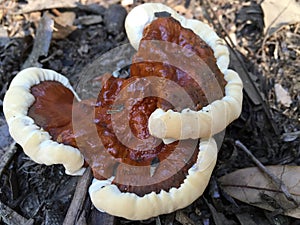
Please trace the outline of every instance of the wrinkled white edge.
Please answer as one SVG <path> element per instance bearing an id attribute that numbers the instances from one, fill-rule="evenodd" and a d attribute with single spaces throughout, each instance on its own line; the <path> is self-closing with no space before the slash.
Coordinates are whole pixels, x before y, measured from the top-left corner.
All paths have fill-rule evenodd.
<path id="1" fill-rule="evenodd" d="M 100 180 L 94 179 L 92 184 L 89 189 L 89 194 L 94 205 L 98 210 L 106 212 L 112 215 L 123 217 L 132 220 L 143 220 L 163 214 L 169 213 L 181 208 L 183 208 L 189 205 L 199 197 L 202 195 L 208 183 L 217 159 L 217 152 L 218 152 L 216 143 L 214 139 L 212 138 L 200 140 L 199 151 L 197 162 L 188 170 L 188 174 L 184 181 L 179 188 L 172 188 L 167 192 L 163 190 L 157 194 L 153 192 L 140 197 L 133 193 L 122 193 L 115 184 L 111 184 L 114 178 L 114 176 L 106 180 Z"/>
<path id="2" fill-rule="evenodd" d="M 225 96 L 220 100 L 216 100 L 198 111 L 194 111 L 187 108 L 179 112 L 175 112 L 172 110 L 165 111 L 159 108 L 154 111 L 151 115 L 148 122 L 148 127 L 151 134 L 156 137 L 163 138 L 165 142 L 169 140 L 179 140 L 191 138 L 194 139 L 205 137 L 209 137 L 224 130 L 228 125 L 230 123 L 240 115 L 242 108 L 242 100 L 243 96 L 242 89 L 242 83 L 237 73 L 231 70 L 225 70 L 224 76 L 227 83 L 225 87 Z"/>
<path id="3" fill-rule="evenodd" d="M 38 84 L 43 81 L 49 80 L 50 81 L 57 81 L 61 83 L 72 91 L 75 97 L 79 100 L 78 96 L 73 89 L 67 78 L 55 71 L 37 68 L 29 68 L 23 70 L 16 75 L 12 81 L 4 97 L 3 106 L 4 115 L 8 124 L 10 134 L 17 143 L 21 145 L 26 155 L 27 155 L 34 161 L 41 164 L 51 165 L 54 164 L 62 164 L 65 168 L 67 174 L 74 175 L 82 175 L 84 171 L 83 165 L 84 161 L 83 157 L 79 150 L 70 146 L 58 143 L 52 140 L 50 134 L 35 124 L 34 120 L 27 115 L 28 110 L 35 100 L 34 96 L 30 92 L 31 87 Z"/>
<path id="4" fill-rule="evenodd" d="M 125 26 L 128 37 L 131 44 L 137 50 L 142 37 L 144 28 L 155 19 L 154 13 L 165 11 L 170 13 L 172 17 L 179 21 L 183 27 L 191 29 L 211 47 L 214 53 L 219 69 L 224 75 L 225 80 L 228 82 L 225 88 L 225 95 L 221 100 L 217 100 L 205 107 L 199 111 L 193 111 L 189 109 L 185 109 L 181 112 L 176 112 L 169 110 L 166 112 L 161 109 L 156 109 L 151 115 L 148 122 L 148 127 L 151 135 L 163 139 L 165 143 L 169 143 L 173 140 L 178 140 L 191 138 L 196 139 L 198 138 L 209 137 L 223 130 L 234 120 L 240 115 L 242 107 L 242 102 L 243 96 L 242 92 L 243 86 L 241 79 L 235 71 L 228 69 L 229 61 L 229 52 L 224 41 L 216 34 L 212 28 L 198 20 L 188 19 L 185 18 L 172 9 L 160 3 L 145 3 L 134 8 L 128 15 L 125 22 Z"/>

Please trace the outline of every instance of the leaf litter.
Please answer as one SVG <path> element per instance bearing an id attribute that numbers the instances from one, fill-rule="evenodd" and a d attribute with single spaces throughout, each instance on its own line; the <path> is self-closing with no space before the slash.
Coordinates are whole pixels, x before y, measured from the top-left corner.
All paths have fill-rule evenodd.
<path id="1" fill-rule="evenodd" d="M 219 178 L 220 184 L 225 191 L 236 199 L 261 208 L 286 214 L 293 217 L 300 218 L 300 208 L 287 200 L 283 193 L 274 184 L 271 179 L 267 178 L 265 174 L 260 171 L 257 167 L 250 167 L 248 168 L 240 169 Z M 286 185 L 288 190 L 298 203 L 300 205 L 300 180 L 299 176 L 300 172 L 300 167 L 298 166 L 278 165 L 266 167 L 269 171 L 282 180 L 282 182 Z"/>
<path id="2" fill-rule="evenodd" d="M 68 213 L 79 213 L 75 220 L 79 224 L 193 224 L 220 224 L 222 220 L 227 224 L 279 224 L 290 225 L 300 223 L 293 216 L 298 215 L 299 211 L 286 211 L 290 206 L 282 194 L 272 191 L 270 180 L 253 166 L 253 161 L 245 154 L 237 149 L 234 141 L 239 140 L 246 145 L 259 161 L 266 165 L 269 170 L 277 175 L 285 184 L 292 195 L 299 201 L 298 185 L 289 182 L 289 176 L 294 178 L 295 183 L 299 178 L 300 153 L 299 97 L 300 83 L 299 72 L 300 68 L 299 53 L 300 40 L 299 19 L 293 20 L 286 15 L 297 15 L 297 1 L 289 0 L 291 7 L 282 6 L 286 1 L 253 1 L 233 0 L 229 1 L 219 0 L 166 0 L 164 3 L 177 9 L 179 13 L 191 18 L 199 19 L 213 26 L 220 36 L 228 41 L 232 54 L 236 52 L 236 57 L 231 66 L 236 67 L 243 65 L 244 82 L 251 83 L 246 89 L 244 96 L 243 111 L 239 119 L 230 125 L 226 131 L 226 135 L 219 153 L 218 162 L 209 186 L 203 196 L 187 207 L 174 213 L 143 221 L 136 222 L 110 216 L 92 209 L 90 200 L 86 194 L 80 208 L 72 212 L 72 198 L 78 178 L 65 175 L 62 167 L 37 165 L 22 153 L 22 149 L 10 139 L 5 125 L 1 126 L 3 135 L 9 147 L 0 148 L 0 157 L 10 149 L 14 149 L 5 162 L 0 189 L 1 193 L 0 201 L 5 207 L 5 213 L 0 209 L 2 219 L 0 223 L 9 224 L 62 224 Z M 3 38 L 0 43 L 0 86 L 2 99 L 11 80 L 35 49 L 34 42 L 41 42 L 37 37 L 37 30 L 43 15 L 49 14 L 55 23 L 48 50 L 37 54 L 35 61 L 45 68 L 50 68 L 67 76 L 74 82 L 85 66 L 113 47 L 128 42 L 122 26 L 117 22 L 118 33 L 109 31 L 109 12 L 110 6 L 114 4 L 121 5 L 128 11 L 142 1 L 97 1 L 93 0 L 81 1 L 29 1 L 4 1 L 0 3 L 3 9 L 0 14 Z M 251 173 L 255 180 L 260 180 L 259 185 L 250 181 L 238 190 L 242 193 L 246 193 L 251 202 L 236 201 L 226 188 L 230 187 L 236 191 L 237 187 L 229 186 L 241 183 L 241 178 Z M 269 4 L 274 4 L 281 13 L 280 8 L 285 9 L 288 14 L 279 13 L 275 22 L 266 17 L 274 12 Z M 228 186 L 221 183 L 237 172 L 239 177 L 231 178 Z M 275 85 L 280 85 L 284 91 L 280 94 L 276 94 Z M 11 212 L 12 218 L 4 217 Z M 253 206 L 253 202 L 262 209 Z M 111 16 L 124 14 L 120 12 Z M 121 15 L 117 20 L 122 21 Z"/>

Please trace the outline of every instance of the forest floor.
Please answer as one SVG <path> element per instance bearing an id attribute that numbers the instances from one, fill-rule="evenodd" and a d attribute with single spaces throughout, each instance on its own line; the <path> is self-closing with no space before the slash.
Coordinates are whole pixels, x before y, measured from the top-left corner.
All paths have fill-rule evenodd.
<path id="1" fill-rule="evenodd" d="M 300 176 L 298 172 L 300 165 L 300 29 L 299 1 L 294 0 L 279 1 L 207 0 L 167 0 L 163 1 L 97 0 L 67 1 L 26 0 L 1 0 L 0 5 L 0 109 L 0 224 L 70 225 L 75 224 L 99 225 L 122 224 L 162 224 L 245 225 L 260 224 L 293 225 L 300 224 Z M 102 74 L 108 71 L 98 69 L 99 62 L 108 51 L 128 42 L 124 28 L 125 10 L 128 12 L 134 7 L 142 2 L 162 2 L 189 18 L 201 20 L 214 28 L 218 35 L 226 40 L 231 53 L 230 67 L 238 72 L 244 83 L 244 97 L 242 115 L 227 128 L 219 151 L 218 160 L 209 184 L 204 194 L 188 207 L 167 215 L 163 215 L 144 221 L 131 221 L 101 213 L 92 206 L 86 190 L 92 178 L 88 170 L 82 178 L 65 175 L 63 167 L 59 165 L 47 166 L 37 164 L 24 154 L 21 147 L 13 141 L 9 134 L 2 108 L 2 101 L 12 79 L 21 70 L 30 66 L 35 66 L 54 70 L 68 77 L 74 85 L 81 76 L 91 73 Z M 276 174 L 277 169 L 282 171 L 277 181 L 273 176 L 270 181 L 268 177 L 260 178 L 262 183 L 274 183 L 278 194 L 273 195 L 267 186 L 256 186 L 246 182 L 244 186 L 234 187 L 244 180 L 230 181 L 227 175 L 237 170 L 241 178 L 245 173 L 256 174 L 256 167 L 265 174 Z M 256 197 L 257 202 L 234 195 L 241 192 L 250 197 Z M 72 201 L 75 190 L 82 195 L 81 199 Z M 49 32 L 49 24 L 54 22 L 54 28 Z M 287 197 L 284 201 L 280 195 Z M 284 175 L 290 176 L 284 179 Z"/>

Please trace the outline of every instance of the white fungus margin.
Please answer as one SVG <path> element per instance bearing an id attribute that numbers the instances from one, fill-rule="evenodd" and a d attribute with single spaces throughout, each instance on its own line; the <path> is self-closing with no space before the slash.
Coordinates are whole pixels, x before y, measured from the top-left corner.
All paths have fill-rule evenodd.
<path id="1" fill-rule="evenodd" d="M 55 81 L 59 82 L 72 91 L 75 97 L 79 100 L 78 96 L 74 91 L 67 78 L 57 72 L 50 70 L 37 68 L 31 67 L 33 68 L 24 69 L 15 76 L 10 85 L 5 95 L 3 103 L 3 109 L 6 120 L 8 124 L 10 134 L 17 143 L 21 145 L 26 155 L 27 155 L 34 161 L 41 164 L 51 165 L 54 164 L 62 164 L 65 168 L 67 174 L 74 175 L 82 175 L 84 171 L 83 165 L 84 161 L 83 157 L 79 150 L 70 146 L 55 142 L 51 138 L 50 134 L 37 125 L 36 125 L 34 120 L 27 115 L 30 106 L 34 103 L 35 99 L 31 92 L 31 87 L 38 84 L 43 81 Z"/>
<path id="2" fill-rule="evenodd" d="M 100 180 L 94 179 L 92 184 L 89 189 L 91 199 L 94 205 L 98 210 L 103 211 L 116 216 L 120 216 L 132 220 L 143 220 L 163 214 L 170 213 L 178 209 L 186 207 L 202 195 L 210 179 L 211 174 L 216 163 L 217 157 L 217 145 L 214 139 L 210 138 L 211 139 L 204 139 L 200 140 L 198 157 L 196 163 L 188 170 L 188 174 L 179 188 L 172 188 L 168 191 L 161 190 L 159 194 L 152 192 L 141 197 L 133 193 L 125 193 L 120 191 L 116 185 L 111 184 L 113 177 L 107 180 Z"/>
<path id="3" fill-rule="evenodd" d="M 228 69 L 229 61 L 229 52 L 224 40 L 219 37 L 212 28 L 200 21 L 193 19 L 187 19 L 172 9 L 160 3 L 145 3 L 134 8 L 128 15 L 125 22 L 125 26 L 128 38 L 132 46 L 137 50 L 142 37 L 143 31 L 146 26 L 156 19 L 155 12 L 166 12 L 170 13 L 172 17 L 179 21 L 182 26 L 191 30 L 208 44 L 213 50 L 217 65 L 224 75 L 224 79 L 228 82 L 225 88 L 225 96 L 220 100 L 215 101 L 198 111 L 194 111 L 189 109 L 185 109 L 180 112 L 175 112 L 172 110 L 165 111 L 159 108 L 154 111 L 151 115 L 148 122 L 148 127 L 151 135 L 163 139 L 166 144 L 174 140 L 181 140 L 190 138 L 195 139 L 211 136 L 222 131 L 234 120 L 241 114 L 243 95 L 242 93 L 243 85 L 239 76 L 235 71 Z M 183 129 L 188 126 L 190 129 Z"/>

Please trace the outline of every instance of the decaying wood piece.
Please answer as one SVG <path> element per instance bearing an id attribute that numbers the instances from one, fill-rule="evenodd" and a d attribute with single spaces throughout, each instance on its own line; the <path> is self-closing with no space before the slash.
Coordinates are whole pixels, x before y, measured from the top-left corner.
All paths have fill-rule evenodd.
<path id="1" fill-rule="evenodd" d="M 92 174 L 90 168 L 87 168 L 82 177 L 79 178 L 72 201 L 69 207 L 67 214 L 63 223 L 63 225 L 72 225 L 76 224 L 76 221 L 80 215 L 80 213 L 83 207 L 87 194 L 89 185 L 90 185 L 92 177 Z"/>
<path id="2" fill-rule="evenodd" d="M 34 224 L 34 220 L 32 219 L 27 219 L 17 213 L 9 207 L 1 202 L 0 203 L 0 217 L 4 223 L 11 225 L 21 225 L 19 224 L 26 225 L 32 225 Z"/>
<path id="3" fill-rule="evenodd" d="M 72 225 L 76 224 L 81 225 L 85 224 L 94 225 L 115 225 L 116 223 L 116 217 L 110 215 L 106 213 L 101 212 L 94 208 L 92 209 L 90 217 L 90 221 L 87 221 L 87 217 L 88 212 L 82 212 L 84 209 L 84 203 L 86 199 L 89 185 L 90 185 L 92 177 L 91 169 L 89 168 L 88 167 L 82 177 L 79 178 L 75 191 L 73 198 L 68 210 L 67 214 L 63 223 L 63 225 Z"/>
<path id="4" fill-rule="evenodd" d="M 41 19 L 38 26 L 36 36 L 31 54 L 29 56 L 23 65 L 22 68 L 23 69 L 30 67 L 42 67 L 42 66 L 38 61 L 41 56 L 47 57 L 46 56 L 48 55 L 48 51 L 50 46 L 50 42 L 51 42 L 54 23 L 52 19 L 45 13 L 43 17 Z"/>
<path id="5" fill-rule="evenodd" d="M 156 223 L 156 225 L 162 225 L 161 221 L 159 216 L 158 215 L 155 219 Z"/>

